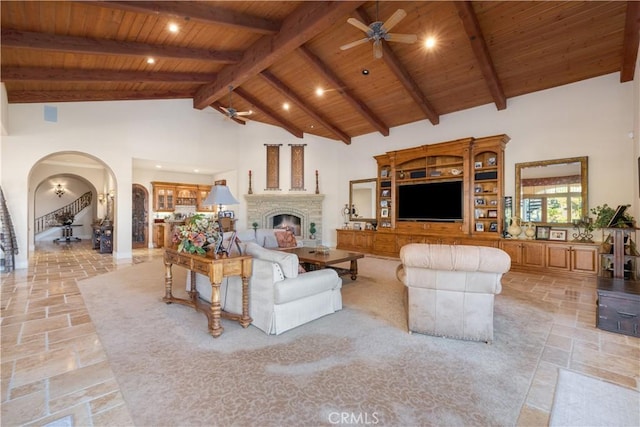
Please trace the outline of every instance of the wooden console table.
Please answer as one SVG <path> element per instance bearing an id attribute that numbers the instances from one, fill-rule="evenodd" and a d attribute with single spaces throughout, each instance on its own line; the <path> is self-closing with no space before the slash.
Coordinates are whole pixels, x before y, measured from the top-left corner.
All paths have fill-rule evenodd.
<path id="1" fill-rule="evenodd" d="M 165 296 L 163 300 L 166 304 L 177 303 L 189 306 L 203 312 L 208 317 L 208 328 L 211 335 L 215 338 L 219 337 L 224 330 L 220 323 L 220 318 L 222 317 L 238 321 L 242 327 L 247 328 L 252 321 L 249 312 L 249 278 L 252 273 L 252 256 L 237 256 L 218 258 L 214 258 L 210 255 L 206 256 L 183 253 L 173 249 L 165 249 L 164 259 L 165 271 Z M 230 313 L 221 310 L 220 295 L 220 288 L 223 278 L 236 275 L 242 277 L 242 314 Z M 191 278 L 191 285 L 189 293 L 189 299 L 177 298 L 172 295 L 173 278 L 172 273 L 172 265 L 177 265 L 190 270 Z M 211 304 L 206 304 L 199 299 L 195 284 L 196 272 L 209 277 L 212 289 Z"/>

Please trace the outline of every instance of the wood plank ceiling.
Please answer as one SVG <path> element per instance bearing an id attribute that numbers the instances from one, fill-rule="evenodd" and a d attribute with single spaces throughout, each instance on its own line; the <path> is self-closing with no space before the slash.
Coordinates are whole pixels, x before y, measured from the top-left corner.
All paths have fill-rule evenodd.
<path id="1" fill-rule="evenodd" d="M 190 98 L 197 109 L 228 107 L 241 111 L 251 110 L 250 119 L 284 128 L 297 137 L 310 133 L 349 144 L 353 137 L 375 132 L 388 136 L 390 128 L 426 119 L 425 127 L 436 126 L 441 115 L 491 103 L 499 110 L 508 108 L 509 98 L 619 71 L 621 83 L 634 79 L 640 24 L 640 2 L 600 1 L 499 2 L 397 1 L 384 2 L 234 1 L 208 2 L 163 1 L 1 1 L 1 80 L 5 83 L 10 103 Z M 408 15 L 393 28 L 393 32 L 418 35 L 418 42 L 411 44 L 383 42 L 383 58 L 374 60 L 371 41 L 344 51 L 339 46 L 365 37 L 364 33 L 346 22 L 351 16 L 367 24 L 375 20 L 384 21 L 401 7 Z M 435 37 L 436 45 L 431 50 L 423 46 L 427 37 Z M 172 22 L 178 26 L 176 34 L 167 29 Z M 322 97 L 314 94 L 318 87 L 326 89 Z"/>

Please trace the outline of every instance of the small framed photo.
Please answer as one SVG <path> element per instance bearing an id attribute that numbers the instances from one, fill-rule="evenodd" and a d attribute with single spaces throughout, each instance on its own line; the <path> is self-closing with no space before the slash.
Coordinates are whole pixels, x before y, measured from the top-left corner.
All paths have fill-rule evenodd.
<path id="1" fill-rule="evenodd" d="M 359 223 L 353 223 L 353 230 L 361 230 L 361 224 Z"/>
<path id="2" fill-rule="evenodd" d="M 384 178 L 388 177 L 388 171 L 389 173 L 388 169 L 382 169 L 380 173 L 381 177 Z"/>
<path id="3" fill-rule="evenodd" d="M 389 207 L 388 206 L 389 201 L 387 200 L 381 200 L 380 203 L 380 207 L 387 208 L 385 207 Z"/>
<path id="4" fill-rule="evenodd" d="M 487 160 L 487 165 L 490 166 L 495 166 L 497 164 L 496 161 L 496 157 L 489 157 Z"/>
<path id="5" fill-rule="evenodd" d="M 381 197 L 390 197 L 390 189 L 384 189 L 382 190 L 381 191 Z"/>
<path id="6" fill-rule="evenodd" d="M 481 198 L 476 198 L 475 201 L 475 205 L 478 206 L 484 206 L 485 204 L 485 200 Z"/>
<path id="7" fill-rule="evenodd" d="M 497 232 L 497 222 L 491 222 L 489 227 L 489 231 L 493 232 Z"/>
<path id="8" fill-rule="evenodd" d="M 493 199 L 491 199 L 489 204 L 493 206 L 497 206 L 498 202 L 497 200 Z"/>
<path id="9" fill-rule="evenodd" d="M 476 223 L 475 228 L 477 232 L 483 232 L 484 230 L 484 224 L 485 223 L 480 222 Z"/>
<path id="10" fill-rule="evenodd" d="M 481 186 L 477 186 L 474 188 L 474 192 L 477 193 L 482 193 L 483 191 L 482 187 Z"/>
<path id="11" fill-rule="evenodd" d="M 551 227 L 547 226 L 536 226 L 536 235 L 535 235 L 537 240 L 549 240 L 550 233 Z"/>
<path id="12" fill-rule="evenodd" d="M 475 162 L 474 165 L 475 169 L 479 169 L 483 167 L 483 163 L 478 161 L 479 162 Z"/>
<path id="13" fill-rule="evenodd" d="M 558 241 L 566 241 L 567 239 L 567 230 L 555 229 L 551 229 L 549 233 L 549 240 Z"/>
<path id="14" fill-rule="evenodd" d="M 382 208 L 381 211 L 381 216 L 382 218 L 386 218 L 389 217 L 389 209 L 387 208 Z"/>
<path id="15" fill-rule="evenodd" d="M 490 218 L 497 218 L 498 214 L 497 210 L 491 209 L 489 211 L 488 209 L 487 216 Z"/>

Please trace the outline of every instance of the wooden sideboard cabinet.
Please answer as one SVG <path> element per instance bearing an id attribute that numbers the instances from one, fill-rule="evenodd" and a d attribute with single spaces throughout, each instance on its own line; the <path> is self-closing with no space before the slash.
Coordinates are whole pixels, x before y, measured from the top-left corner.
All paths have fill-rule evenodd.
<path id="1" fill-rule="evenodd" d="M 373 245 L 373 231 L 369 230 L 357 230 L 337 229 L 337 249 L 350 250 L 360 252 L 371 252 Z"/>
<path id="2" fill-rule="evenodd" d="M 521 271 L 542 272 L 561 274 L 565 273 L 591 275 L 595 276 L 598 271 L 598 245 L 594 243 L 555 242 L 536 240 L 505 239 L 500 242 L 500 248 L 506 252 L 511 258 L 512 264 L 512 269 Z"/>

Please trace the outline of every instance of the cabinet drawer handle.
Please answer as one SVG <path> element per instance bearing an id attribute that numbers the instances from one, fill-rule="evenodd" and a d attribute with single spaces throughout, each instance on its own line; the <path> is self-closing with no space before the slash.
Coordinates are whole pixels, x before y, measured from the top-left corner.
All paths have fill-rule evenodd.
<path id="1" fill-rule="evenodd" d="M 617 315 L 618 314 L 623 317 L 632 318 L 637 317 L 637 315 L 635 314 L 623 312 L 617 311 Z"/>

